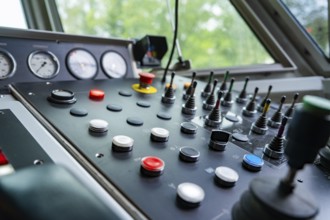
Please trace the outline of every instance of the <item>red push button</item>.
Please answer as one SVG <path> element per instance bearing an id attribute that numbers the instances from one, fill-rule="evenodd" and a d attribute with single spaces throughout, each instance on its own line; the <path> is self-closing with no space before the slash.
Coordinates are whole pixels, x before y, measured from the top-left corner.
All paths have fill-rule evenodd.
<path id="1" fill-rule="evenodd" d="M 156 171 L 163 170 L 165 165 L 164 161 L 157 157 L 153 156 L 150 156 L 142 158 L 141 163 L 142 167 L 150 171 Z"/>
<path id="2" fill-rule="evenodd" d="M 132 87 L 134 90 L 140 93 L 148 94 L 152 94 L 157 92 L 157 89 L 151 85 L 153 80 L 155 77 L 155 75 L 151 73 L 142 72 L 144 73 L 139 73 L 140 78 L 139 80 L 139 84 L 133 84 Z"/>
<path id="3" fill-rule="evenodd" d="M 90 90 L 89 94 L 89 98 L 93 100 L 97 100 L 100 101 L 98 100 L 103 100 L 105 95 L 104 91 L 96 89 L 91 89 L 93 90 Z"/>
<path id="4" fill-rule="evenodd" d="M 148 156 L 141 159 L 141 171 L 144 175 L 153 176 L 158 176 L 162 174 L 165 166 L 165 164 L 163 160 L 157 157 L 153 156 Z"/>
<path id="5" fill-rule="evenodd" d="M 140 78 L 140 86 L 145 88 L 151 85 L 153 80 L 155 77 L 155 75 L 150 73 L 141 73 L 139 74 Z"/>
<path id="6" fill-rule="evenodd" d="M 9 163 L 6 157 L 2 151 L 1 149 L 0 152 L 0 165 L 5 165 Z"/>

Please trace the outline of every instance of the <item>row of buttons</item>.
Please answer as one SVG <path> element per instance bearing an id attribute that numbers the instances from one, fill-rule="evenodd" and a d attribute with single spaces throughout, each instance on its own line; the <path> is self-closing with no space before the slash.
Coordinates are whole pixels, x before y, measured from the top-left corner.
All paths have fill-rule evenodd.
<path id="1" fill-rule="evenodd" d="M 195 207 L 199 205 L 204 198 L 204 190 L 199 186 L 193 183 L 181 183 L 177 189 L 177 196 L 180 204 L 191 207 Z M 146 156 L 141 159 L 140 168 L 140 172 L 144 175 L 152 177 L 156 177 L 162 175 L 165 169 L 165 163 L 161 158 L 154 156 Z M 214 180 L 219 186 L 226 187 L 233 187 L 239 178 L 238 172 L 228 167 L 220 166 L 215 169 L 215 175 Z M 113 136 L 112 143 L 112 150 L 116 152 L 128 152 L 133 150 L 134 140 L 128 136 L 122 135 Z M 262 159 L 252 154 L 246 154 L 243 158 L 242 164 L 247 170 L 254 171 L 260 171 L 264 163 Z M 194 148 L 186 146 L 179 149 L 179 158 L 185 162 L 197 162 L 200 156 L 200 152 Z M 166 142 L 169 138 L 169 131 L 163 128 L 156 127 L 151 129 L 150 136 L 150 140 L 158 142 Z M 96 119 L 90 121 L 90 130 L 94 132 L 106 132 L 108 124 L 105 120 Z M 195 133 L 198 127 L 192 123 L 188 122 L 181 123 L 181 131 L 190 134 Z M 217 142 L 215 138 L 212 142 Z"/>
<path id="2" fill-rule="evenodd" d="M 177 190 L 177 197 L 180 204 L 191 207 L 196 207 L 204 200 L 205 194 L 203 189 L 194 183 L 186 182 L 178 185 Z M 161 158 L 154 156 L 144 156 L 140 162 L 140 171 L 142 175 L 153 177 L 157 177 L 163 174 L 165 167 L 165 163 Z M 220 166 L 215 169 L 214 181 L 221 187 L 233 187 L 239 178 L 238 172 L 228 167 Z M 113 136 L 112 143 L 112 150 L 116 152 L 129 152 L 133 150 L 134 140 L 128 136 L 122 135 Z M 251 171 L 260 171 L 263 165 L 263 160 L 252 154 L 244 154 L 242 166 Z M 194 148 L 186 146 L 179 149 L 179 157 L 182 161 L 192 163 L 198 161 L 200 156 L 200 152 Z M 169 138 L 169 131 L 163 128 L 151 128 L 150 137 L 151 140 L 157 142 L 166 142 Z M 101 119 L 94 119 L 89 122 L 89 130 L 92 132 L 103 133 L 108 131 L 108 122 Z M 195 134 L 198 128 L 196 125 L 190 122 L 183 122 L 181 125 L 181 132 L 188 134 Z M 99 90 L 91 90 L 89 93 L 89 98 L 96 101 L 100 101 L 104 99 L 105 95 L 103 91 Z M 219 148 L 218 139 L 215 137 L 210 140 L 210 148 L 223 151 L 226 144 L 227 143 L 221 144 L 221 149 Z M 78 116 L 85 116 L 89 113 L 83 109 L 72 108 L 70 111 L 71 115 Z M 127 118 L 127 123 L 131 125 L 138 126 L 143 125 L 143 120 L 136 118 Z M 118 105 L 110 104 L 106 106 L 108 110 L 116 112 L 122 111 L 122 107 Z M 147 108 L 150 107 L 150 103 L 139 101 L 136 105 Z M 172 119 L 167 114 L 164 118 L 163 114 L 158 113 L 157 117 L 167 120 Z M 126 92 L 124 96 L 128 96 Z M 214 136 L 219 135 L 214 133 Z"/>
<path id="3" fill-rule="evenodd" d="M 178 185 L 177 190 L 177 200 L 180 205 L 191 208 L 198 207 L 204 199 L 205 195 L 203 188 L 196 184 L 189 182 L 185 182 Z M 151 177 L 157 177 L 163 174 L 165 167 L 165 162 L 161 158 L 154 156 L 146 156 L 141 159 L 140 164 L 140 170 L 141 174 Z M 238 173 L 234 170 L 225 166 L 220 166 L 215 169 L 214 181 L 221 187 L 233 187 L 239 179 Z M 125 152 L 133 150 L 134 141 L 132 138 L 123 135 L 113 136 L 112 145 L 112 151 Z M 252 154 L 244 154 L 242 166 L 251 171 L 260 171 L 264 163 L 262 159 Z M 183 161 L 192 163 L 198 161 L 200 154 L 200 152 L 194 148 L 185 146 L 179 149 L 179 158 Z M 168 130 L 161 128 L 153 128 L 151 132 L 151 139 L 155 141 L 161 141 L 157 138 L 162 138 L 162 141 L 167 141 L 169 136 Z"/>

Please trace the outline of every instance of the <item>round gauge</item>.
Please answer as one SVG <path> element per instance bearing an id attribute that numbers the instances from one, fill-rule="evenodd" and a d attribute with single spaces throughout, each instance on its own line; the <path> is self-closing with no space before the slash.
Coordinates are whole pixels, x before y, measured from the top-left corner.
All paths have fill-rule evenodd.
<path id="1" fill-rule="evenodd" d="M 38 77 L 43 79 L 47 79 L 54 78 L 59 72 L 60 65 L 57 57 L 52 53 L 48 51 L 37 50 L 39 51 L 37 51 L 32 52 L 29 56 L 28 61 L 28 65 L 33 74 Z"/>
<path id="2" fill-rule="evenodd" d="M 109 51 L 104 54 L 103 55 L 101 61 L 101 65 L 106 75 L 110 77 L 111 78 L 120 78 L 126 75 L 127 69 L 127 65 L 124 58 L 119 54 L 117 52 L 111 51 Z"/>
<path id="3" fill-rule="evenodd" d="M 94 77 L 97 73 L 97 62 L 93 55 L 89 52 L 83 49 L 75 49 L 71 51 L 70 51 L 67 57 L 67 65 L 69 70 L 76 78 L 81 79 L 89 79 Z"/>
<path id="4" fill-rule="evenodd" d="M 16 69 L 16 63 L 14 59 L 11 54 L 4 50 L 1 50 L 0 48 L 0 80 L 6 79 L 10 77 L 15 73 Z"/>

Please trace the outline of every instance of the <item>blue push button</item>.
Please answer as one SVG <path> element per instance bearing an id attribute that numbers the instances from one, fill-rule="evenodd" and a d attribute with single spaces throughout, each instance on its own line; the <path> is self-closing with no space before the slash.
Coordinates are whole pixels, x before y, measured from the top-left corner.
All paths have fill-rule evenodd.
<path id="1" fill-rule="evenodd" d="M 245 154 L 243 157 L 243 161 L 242 163 L 244 167 L 250 171 L 255 171 L 253 172 L 260 171 L 263 165 L 264 165 L 264 160 L 259 157 L 255 155 L 251 154 Z"/>

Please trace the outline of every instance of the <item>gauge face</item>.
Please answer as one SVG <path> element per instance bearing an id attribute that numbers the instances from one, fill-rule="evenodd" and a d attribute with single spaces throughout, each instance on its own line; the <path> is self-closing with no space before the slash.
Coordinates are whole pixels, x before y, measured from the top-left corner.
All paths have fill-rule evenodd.
<path id="1" fill-rule="evenodd" d="M 56 56 L 50 52 L 48 51 L 39 51 L 41 50 L 33 52 L 29 55 L 28 61 L 28 65 L 33 74 L 38 77 L 44 79 L 49 79 L 54 77 L 59 73 L 59 69 L 60 67 L 59 62 Z"/>
<path id="2" fill-rule="evenodd" d="M 0 50 L 0 80 L 6 79 L 10 77 L 15 73 L 16 69 L 16 63 L 13 57 L 7 52 L 3 50 Z"/>
<path id="3" fill-rule="evenodd" d="M 121 55 L 116 52 L 112 51 L 108 51 L 110 52 L 106 52 L 102 57 L 101 61 L 101 65 L 106 75 L 110 77 L 111 78 L 120 78 L 126 75 L 127 69 L 127 65 L 124 59 Z"/>
<path id="4" fill-rule="evenodd" d="M 71 51 L 70 52 L 67 57 L 67 65 L 70 72 L 72 74 L 77 78 L 80 79 L 89 79 L 94 77 L 97 73 L 97 62 L 93 55 L 89 52 L 83 49 L 75 49 Z"/>

